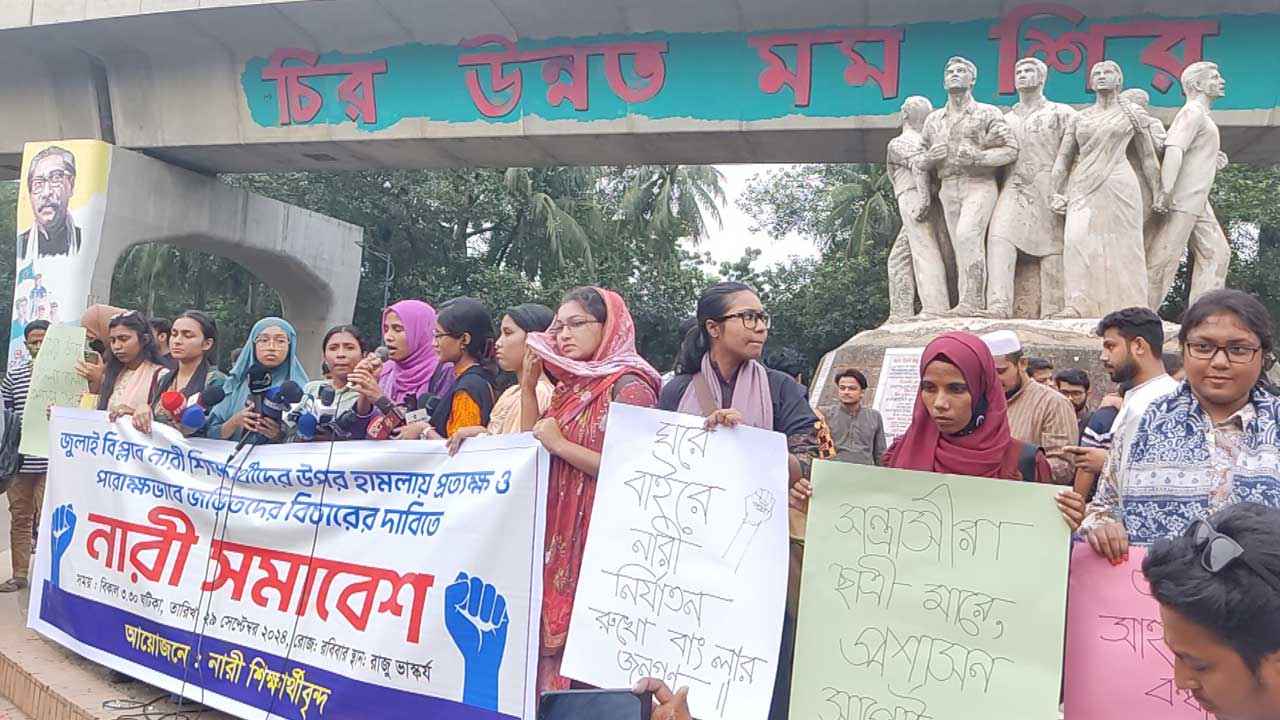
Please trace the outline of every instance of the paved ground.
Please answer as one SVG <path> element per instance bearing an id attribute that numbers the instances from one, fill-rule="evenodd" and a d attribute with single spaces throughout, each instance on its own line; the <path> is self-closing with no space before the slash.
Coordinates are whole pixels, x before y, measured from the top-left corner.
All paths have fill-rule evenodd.
<path id="1" fill-rule="evenodd" d="M 0 493 L 0 578 L 7 579 L 10 575 L 10 539 L 9 534 L 10 520 L 7 497 Z M 6 698 L 0 696 L 0 720 L 27 720 L 28 717 L 15 708 Z M 18 603 L 16 599 L 0 605 L 0 612 L 9 617 L 18 612 Z M 7 626 L 9 622 L 3 622 L 0 626 Z"/>

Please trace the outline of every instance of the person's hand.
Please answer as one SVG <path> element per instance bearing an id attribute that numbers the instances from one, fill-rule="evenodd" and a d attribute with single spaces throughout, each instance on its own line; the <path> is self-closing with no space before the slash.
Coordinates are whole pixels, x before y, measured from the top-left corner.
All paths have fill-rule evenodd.
<path id="1" fill-rule="evenodd" d="M 279 440 L 283 434 L 283 428 L 280 422 L 272 418 L 261 415 L 256 415 L 256 427 L 255 432 L 272 441 Z"/>
<path id="2" fill-rule="evenodd" d="M 656 706 L 653 710 L 650 720 L 692 720 L 688 704 L 689 687 L 683 687 L 673 693 L 663 681 L 656 678 L 646 677 L 637 682 L 632 691 L 636 695 L 642 696 L 647 693 L 652 693 Z"/>
<path id="3" fill-rule="evenodd" d="M 377 374 L 358 368 L 349 373 L 348 380 L 349 386 L 357 392 L 363 400 L 367 401 L 370 405 L 374 404 L 383 397 L 383 392 L 377 381 Z"/>
<path id="4" fill-rule="evenodd" d="M 944 144 L 938 144 L 929 148 L 925 156 L 927 161 L 931 164 L 936 165 L 946 160 L 948 156 L 948 147 Z"/>
<path id="5" fill-rule="evenodd" d="M 795 482 L 791 487 L 789 493 L 789 505 L 800 512 L 807 512 L 808 506 L 813 493 L 813 487 L 809 480 L 802 477 Z"/>
<path id="6" fill-rule="evenodd" d="M 252 404 L 247 404 L 246 406 L 232 415 L 223 426 L 228 426 L 233 430 L 244 430 L 248 432 L 255 431 L 256 423 L 258 416 Z"/>
<path id="7" fill-rule="evenodd" d="M 1051 196 L 1050 203 L 1050 208 L 1055 214 L 1064 215 L 1066 214 L 1068 203 L 1067 199 L 1063 194 L 1055 193 Z"/>
<path id="8" fill-rule="evenodd" d="M 1225 169 L 1229 163 L 1229 158 L 1225 152 L 1219 151 L 1216 158 L 1216 169 L 1220 171 Z"/>
<path id="9" fill-rule="evenodd" d="M 1101 524 L 1090 529 L 1086 536 L 1089 543 L 1095 552 L 1106 558 L 1114 565 L 1118 565 L 1128 560 L 1128 541 L 1127 530 L 1120 522 L 1110 521 Z"/>
<path id="10" fill-rule="evenodd" d="M 1117 409 L 1121 408 L 1123 404 L 1123 397 L 1115 393 L 1109 393 L 1102 398 L 1099 407 L 1109 407 Z"/>
<path id="11" fill-rule="evenodd" d="M 153 420 L 153 414 L 149 406 L 144 406 L 133 413 L 132 418 L 133 427 L 141 433 L 146 434 L 150 434 L 152 430 Z"/>
<path id="12" fill-rule="evenodd" d="M 76 373 L 85 380 L 91 389 L 100 386 L 105 372 L 105 364 L 101 363 L 92 363 L 81 361 L 77 361 L 75 367 Z"/>
<path id="13" fill-rule="evenodd" d="M 457 430 L 447 440 L 447 448 L 450 455 L 456 455 L 460 449 L 462 444 L 465 440 L 470 438 L 488 434 L 487 430 L 481 426 L 468 426 Z"/>
<path id="14" fill-rule="evenodd" d="M 1161 190 L 1155 194 L 1152 207 L 1153 211 L 1160 214 L 1164 214 L 1169 212 L 1171 199 L 1169 192 Z"/>
<path id="15" fill-rule="evenodd" d="M 1076 446 L 1065 446 L 1059 452 L 1055 453 L 1055 457 L 1062 457 L 1071 461 L 1077 470 L 1084 470 L 1092 474 L 1097 475 L 1101 473 L 1107 459 L 1107 451 L 1101 448 L 1091 448 Z"/>
<path id="16" fill-rule="evenodd" d="M 977 154 L 974 148 L 967 145 L 963 145 L 957 148 L 955 158 L 956 164 L 963 166 L 972 166 L 976 164 L 977 160 Z"/>
<path id="17" fill-rule="evenodd" d="M 532 431 L 534 436 L 550 453 L 555 454 L 565 440 L 558 420 L 550 417 L 541 419 L 535 424 Z"/>
<path id="18" fill-rule="evenodd" d="M 539 381 L 543 373 L 543 362 L 540 356 L 527 347 L 525 353 L 522 363 L 521 388 L 525 391 L 535 391 Z"/>
<path id="19" fill-rule="evenodd" d="M 1085 517 L 1086 503 L 1084 497 L 1073 490 L 1063 490 L 1055 497 L 1058 508 L 1069 528 L 1074 532 L 1079 529 Z"/>
<path id="20" fill-rule="evenodd" d="M 108 409 L 109 421 L 113 422 L 125 415 L 133 415 L 135 411 L 133 407 L 127 404 L 119 403 L 109 407 Z"/>
<path id="21" fill-rule="evenodd" d="M 424 432 L 430 427 L 428 421 L 414 421 L 401 426 L 393 430 L 390 435 L 393 440 L 417 440 L 422 439 Z"/>
<path id="22" fill-rule="evenodd" d="M 707 430 L 713 430 L 719 426 L 733 428 L 740 424 L 743 420 L 743 416 L 740 411 L 733 409 L 720 409 L 713 412 L 707 416 L 704 422 L 704 428 Z"/>

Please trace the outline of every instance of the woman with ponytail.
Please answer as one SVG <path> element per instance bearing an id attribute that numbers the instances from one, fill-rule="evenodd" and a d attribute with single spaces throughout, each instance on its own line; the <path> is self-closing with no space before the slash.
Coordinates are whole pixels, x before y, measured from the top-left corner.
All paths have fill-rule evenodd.
<path id="1" fill-rule="evenodd" d="M 674 378 L 662 389 L 659 408 L 704 417 L 707 429 L 744 424 L 785 434 L 788 442 L 788 484 L 792 489 L 792 504 L 789 521 L 792 541 L 783 642 L 770 717 L 785 717 L 789 693 L 805 521 L 810 490 L 808 480 L 811 462 L 818 455 L 817 418 L 807 402 L 804 388 L 790 376 L 760 363 L 771 322 L 754 288 L 738 282 L 721 282 L 705 290 L 698 301 L 696 325 L 690 329 L 683 340 Z"/>
<path id="2" fill-rule="evenodd" d="M 396 435 L 400 439 L 440 439 L 449 437 L 462 428 L 488 425 L 496 396 L 492 355 L 492 325 L 488 308 L 479 300 L 468 297 L 459 297 L 446 302 L 440 309 L 434 334 L 433 346 L 442 363 L 452 363 L 455 380 L 452 388 L 439 399 L 428 420 L 408 424 Z"/>

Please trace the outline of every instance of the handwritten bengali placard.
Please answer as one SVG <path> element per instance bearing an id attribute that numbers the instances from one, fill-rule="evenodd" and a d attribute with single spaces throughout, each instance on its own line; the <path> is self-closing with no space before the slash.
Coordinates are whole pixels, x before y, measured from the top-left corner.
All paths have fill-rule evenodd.
<path id="1" fill-rule="evenodd" d="M 790 715 L 817 720 L 862 720 L 866 718 L 980 720 L 995 718 L 1054 720 L 1058 717 L 1066 594 L 1069 534 L 1054 504 L 1055 486 L 893 470 L 821 461 L 814 468 L 815 493 L 809 517 Z"/>
<path id="2" fill-rule="evenodd" d="M 745 426 L 706 432 L 700 417 L 640 408 L 618 403 L 611 406 L 592 522 L 576 596 L 562 671 L 568 676 L 600 687 L 630 687 L 639 677 L 656 676 L 675 686 L 689 686 L 692 713 L 703 720 L 766 720 L 777 667 L 787 580 L 787 449 L 783 435 Z"/>
<path id="3" fill-rule="evenodd" d="M 1076 543 L 1071 561 L 1066 649 L 1065 710 L 1067 720 L 1209 720 L 1209 714 L 1201 708 L 1189 691 L 1178 690 L 1174 678 L 1174 654 L 1165 646 L 1160 611 L 1140 568 L 1147 552 L 1142 546 L 1130 546 L 1128 561 L 1114 567 L 1085 543 Z"/>
<path id="4" fill-rule="evenodd" d="M 547 456 L 530 434 L 473 439 L 454 457 L 438 442 L 299 444 L 246 449 L 233 458 L 230 442 L 185 439 L 167 426 L 146 437 L 98 412 L 58 409 L 53 413 L 51 465 L 30 606 L 30 627 L 95 661 L 239 717 L 309 719 L 366 717 L 375 706 L 379 719 L 453 719 L 534 718 Z"/>
<path id="5" fill-rule="evenodd" d="M 20 453 L 40 457 L 49 457 L 49 419 L 46 411 L 50 407 L 78 407 L 81 397 L 87 390 L 86 382 L 75 371 L 76 362 L 83 360 L 85 347 L 85 331 L 81 326 L 51 325 L 32 367 L 32 377 L 22 424 Z"/>

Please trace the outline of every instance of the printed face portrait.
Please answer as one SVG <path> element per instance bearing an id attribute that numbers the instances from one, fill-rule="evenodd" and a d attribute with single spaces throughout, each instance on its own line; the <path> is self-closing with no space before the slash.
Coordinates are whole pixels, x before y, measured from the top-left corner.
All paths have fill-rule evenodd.
<path id="1" fill-rule="evenodd" d="M 69 202 L 75 188 L 75 174 L 74 165 L 68 163 L 62 154 L 49 154 L 36 160 L 31 166 L 28 177 L 28 188 L 32 211 L 36 224 L 44 228 L 50 228 L 66 222 Z"/>

